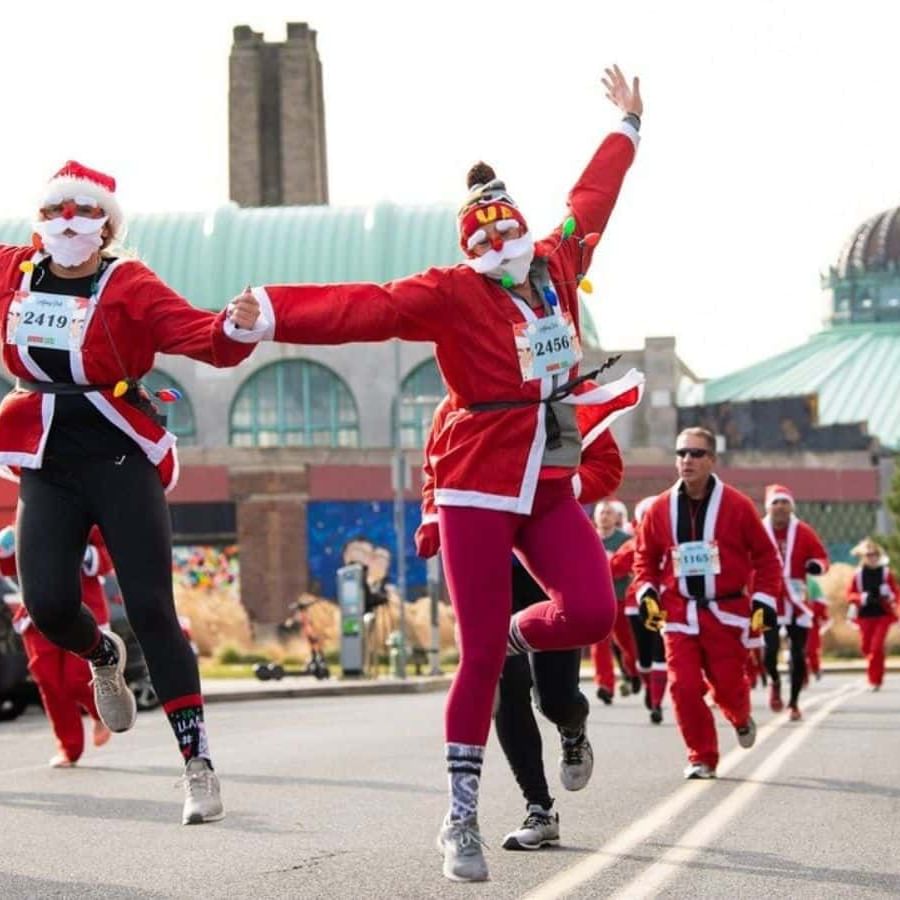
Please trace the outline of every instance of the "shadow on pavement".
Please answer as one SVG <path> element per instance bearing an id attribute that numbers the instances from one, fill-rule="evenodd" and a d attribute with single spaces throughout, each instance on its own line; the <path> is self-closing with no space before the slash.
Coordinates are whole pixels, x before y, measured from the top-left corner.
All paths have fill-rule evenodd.
<path id="1" fill-rule="evenodd" d="M 159 900 L 171 895 L 118 886 L 108 885 L 96 882 L 76 882 L 34 878 L 0 871 L 0 885 L 2 885 L 3 896 L 27 898 L 50 898 L 54 897 L 65 898 L 103 898 L 103 900 Z"/>

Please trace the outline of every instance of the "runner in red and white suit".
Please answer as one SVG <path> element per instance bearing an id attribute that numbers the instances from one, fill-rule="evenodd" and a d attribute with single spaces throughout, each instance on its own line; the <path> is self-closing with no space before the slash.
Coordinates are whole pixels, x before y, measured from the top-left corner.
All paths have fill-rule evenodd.
<path id="1" fill-rule="evenodd" d="M 176 438 L 163 425 L 141 379 L 153 368 L 156 352 L 179 355 L 216 366 L 233 366 L 248 356 L 261 336 L 258 301 L 244 297 L 220 313 L 194 308 L 139 260 L 116 248 L 125 228 L 113 177 L 70 160 L 44 186 L 34 213 L 32 243 L 27 246 L 0 246 L 0 342 L 4 364 L 17 383 L 0 404 L 0 466 L 20 481 L 16 525 L 16 555 L 23 601 L 37 629 L 54 644 L 87 659 L 92 668 L 94 697 L 100 716 L 111 731 L 127 731 L 136 721 L 136 700 L 124 680 L 125 646 L 116 634 L 103 632 L 82 599 L 79 573 L 90 528 L 99 527 L 115 565 L 129 617 L 184 760 L 184 824 L 220 819 L 223 814 L 206 734 L 197 662 L 180 628 L 175 610 L 171 573 L 171 522 L 164 494 L 177 481 Z"/>
<path id="2" fill-rule="evenodd" d="M 779 599 L 778 624 L 785 627 L 790 645 L 790 664 L 791 684 L 789 701 L 790 719 L 796 721 L 802 718 L 799 706 L 799 696 L 806 679 L 806 645 L 809 632 L 813 626 L 814 614 L 807 598 L 806 575 L 822 575 L 829 567 L 827 551 L 814 529 L 796 516 L 794 499 L 789 489 L 781 485 L 774 484 L 766 486 L 765 499 L 766 515 L 763 519 L 763 524 L 782 561 L 784 591 Z M 765 631 L 765 666 L 770 679 L 770 708 L 777 713 L 783 709 L 778 661 L 780 645 L 780 632 L 778 628 Z"/>
<path id="3" fill-rule="evenodd" d="M 898 619 L 898 587 L 891 571 L 887 555 L 874 540 L 867 538 L 853 550 L 854 554 L 861 557 L 862 563 L 854 572 L 847 590 L 848 620 L 858 625 L 861 635 L 861 651 L 867 662 L 867 678 L 873 691 L 879 691 L 883 682 L 885 667 L 885 643 L 889 629 Z"/>
<path id="4" fill-rule="evenodd" d="M 558 728 L 561 743 L 560 778 L 566 790 L 580 790 L 587 785 L 593 770 L 593 751 L 585 729 L 590 706 L 579 688 L 581 648 L 507 657 L 500 682 L 494 718 L 497 737 L 525 799 L 528 814 L 522 827 L 505 836 L 504 849 L 536 849 L 559 841 L 559 817 L 553 808 L 543 763 L 541 735 L 533 711 L 533 704 Z M 592 503 L 618 489 L 623 469 L 620 451 L 610 431 L 596 428 L 608 415 L 602 407 L 578 406 L 577 411 L 578 428 L 583 437 L 581 462 L 573 481 L 573 492 L 580 503 Z M 422 522 L 415 534 L 418 556 L 428 559 L 440 550 L 438 511 L 434 501 L 434 473 L 430 460 L 431 438 L 425 448 L 422 495 Z M 547 598 L 520 563 L 513 559 L 513 612 Z M 430 438 L 441 429 L 450 406 L 446 398 L 435 410 Z M 592 385 L 584 384 L 580 390 L 589 390 Z"/>
<path id="5" fill-rule="evenodd" d="M 50 767 L 65 768 L 76 764 L 84 751 L 84 732 L 81 712 L 86 711 L 93 721 L 93 743 L 95 747 L 103 746 L 112 734 L 99 717 L 92 693 L 90 667 L 85 660 L 55 645 L 40 633 L 33 624 L 24 605 L 19 605 L 14 616 L 14 627 L 22 638 L 28 660 L 29 670 L 40 692 L 45 712 L 57 743 L 57 752 L 50 760 Z M 108 626 L 109 615 L 101 579 L 112 571 L 112 563 L 98 529 L 94 528 L 90 534 L 81 570 L 82 601 L 94 616 L 100 627 Z M 11 578 L 19 578 L 15 560 L 15 542 L 13 525 L 0 529 L 0 573 Z"/>
<path id="6" fill-rule="evenodd" d="M 608 706 L 613 702 L 615 687 L 614 653 L 618 660 L 622 675 L 620 690 L 623 697 L 640 690 L 641 683 L 637 676 L 636 646 L 624 608 L 626 594 L 630 581 L 630 571 L 612 573 L 617 604 L 616 615 L 612 633 L 605 640 L 592 645 L 591 650 L 597 698 Z M 629 534 L 617 525 L 619 502 L 606 499 L 594 506 L 593 517 L 595 526 L 611 562 L 614 555 L 623 546 L 631 541 Z"/>
<path id="7" fill-rule="evenodd" d="M 667 684 L 667 670 L 664 641 L 660 632 L 646 628 L 641 619 L 636 593 L 637 582 L 632 578 L 626 590 L 623 608 L 624 618 L 630 626 L 637 651 L 637 669 L 644 687 L 644 702 L 653 724 L 661 724 L 663 719 L 662 704 Z M 636 544 L 636 536 L 646 512 L 655 500 L 655 495 L 641 500 L 635 507 L 632 533 L 636 535 L 623 544 L 613 555 L 610 561 L 611 572 L 614 579 L 628 575 L 633 576 Z"/>
<path id="8" fill-rule="evenodd" d="M 303 344 L 332 344 L 393 339 L 434 342 L 436 359 L 448 391 L 450 410 L 431 452 L 445 569 L 460 634 L 461 660 L 446 706 L 446 750 L 450 781 L 450 808 L 438 840 L 444 852 L 444 875 L 452 880 L 474 881 L 488 878 L 477 827 L 478 784 L 495 689 L 507 652 L 576 648 L 600 640 L 610 631 L 615 609 L 608 563 L 588 517 L 573 495 L 571 482 L 580 460 L 581 442 L 573 405 L 617 401 L 623 410 L 638 402 L 644 377 L 633 371 L 614 384 L 573 396 L 581 354 L 577 287 L 610 216 L 635 152 L 642 108 L 637 82 L 630 85 L 617 69 L 607 71 L 606 94 L 627 115 L 618 130 L 603 141 L 568 195 L 569 217 L 546 238 L 535 243 L 523 215 L 492 168 L 480 162 L 467 173 L 470 192 L 458 215 L 459 237 L 466 261 L 385 284 L 270 285 L 251 290 L 272 326 L 263 330 L 266 339 Z M 550 598 L 509 617 L 511 598 L 511 557 L 514 547 Z"/>
<path id="9" fill-rule="evenodd" d="M 679 481 L 654 501 L 638 530 L 635 560 L 636 591 L 648 627 L 664 626 L 670 688 L 676 719 L 688 750 L 687 778 L 714 778 L 719 756 L 714 718 L 704 699 L 709 682 L 715 701 L 737 733 L 740 746 L 751 747 L 757 731 L 751 715 L 749 686 L 746 675 L 746 639 L 754 615 L 753 625 L 776 626 L 776 600 L 781 590 L 780 562 L 750 499 L 714 475 L 716 437 L 706 429 L 690 428 L 678 435 L 676 450 Z M 752 578 L 756 588 L 751 600 L 747 587 Z"/>

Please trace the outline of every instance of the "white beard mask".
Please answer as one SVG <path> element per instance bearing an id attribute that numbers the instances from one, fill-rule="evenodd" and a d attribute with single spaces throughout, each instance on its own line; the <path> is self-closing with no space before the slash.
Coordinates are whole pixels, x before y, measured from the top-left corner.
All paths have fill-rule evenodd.
<path id="1" fill-rule="evenodd" d="M 105 218 L 92 220 L 82 219 L 77 223 L 78 232 L 70 236 L 63 234 L 59 224 L 66 221 L 61 219 L 40 221 L 34 224 L 34 230 L 41 236 L 45 251 L 59 265 L 67 268 L 77 266 L 85 262 L 102 246 L 103 240 L 101 232 L 106 222 Z M 95 227 L 92 231 L 83 230 L 87 222 L 91 222 Z M 69 225 L 75 220 L 70 220 Z"/>
<path id="2" fill-rule="evenodd" d="M 465 263 L 475 271 L 496 280 L 500 280 L 507 274 L 516 285 L 525 283 L 534 255 L 534 241 L 529 232 L 515 239 L 505 241 L 501 250 L 491 250 L 479 257 L 466 259 Z"/>

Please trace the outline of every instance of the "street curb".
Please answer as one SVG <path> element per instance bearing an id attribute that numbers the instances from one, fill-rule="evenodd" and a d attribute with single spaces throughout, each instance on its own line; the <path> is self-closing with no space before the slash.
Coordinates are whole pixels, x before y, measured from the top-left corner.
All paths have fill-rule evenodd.
<path id="1" fill-rule="evenodd" d="M 441 676 L 413 677 L 407 680 L 391 679 L 387 678 L 369 681 L 343 681 L 339 680 L 318 682 L 308 687 L 272 687 L 216 691 L 214 678 L 203 686 L 203 695 L 205 703 L 233 702 L 275 699 L 317 698 L 326 697 L 430 693 L 446 690 L 452 682 L 452 675 Z"/>
<path id="2" fill-rule="evenodd" d="M 266 683 L 246 679 L 251 688 L 217 689 L 217 679 L 211 679 L 202 685 L 204 701 L 208 703 L 239 702 L 257 700 L 410 694 L 441 692 L 447 690 L 452 683 L 453 675 L 448 674 L 439 676 L 412 676 L 406 680 L 384 677 L 375 680 L 359 679 L 317 681 L 307 686 L 289 686 L 286 682 Z M 823 675 L 835 674 L 839 675 L 856 674 L 865 676 L 865 662 L 831 665 L 822 667 Z M 580 675 L 580 682 L 593 682 L 593 673 L 589 670 L 583 670 Z M 900 672 L 900 665 L 888 666 L 885 673 Z M 781 672 L 786 673 L 788 669 L 782 668 Z"/>

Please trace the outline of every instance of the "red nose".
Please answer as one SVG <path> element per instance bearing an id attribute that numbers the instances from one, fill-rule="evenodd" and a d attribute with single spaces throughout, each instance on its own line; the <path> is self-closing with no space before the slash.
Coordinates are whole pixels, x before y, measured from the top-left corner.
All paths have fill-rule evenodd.
<path id="1" fill-rule="evenodd" d="M 502 250 L 504 242 L 501 237 L 494 237 L 491 242 L 492 250 L 498 251 Z"/>
<path id="2" fill-rule="evenodd" d="M 77 211 L 76 206 L 73 202 L 68 202 L 63 204 L 62 213 L 62 217 L 67 220 L 69 220 L 75 217 Z"/>

